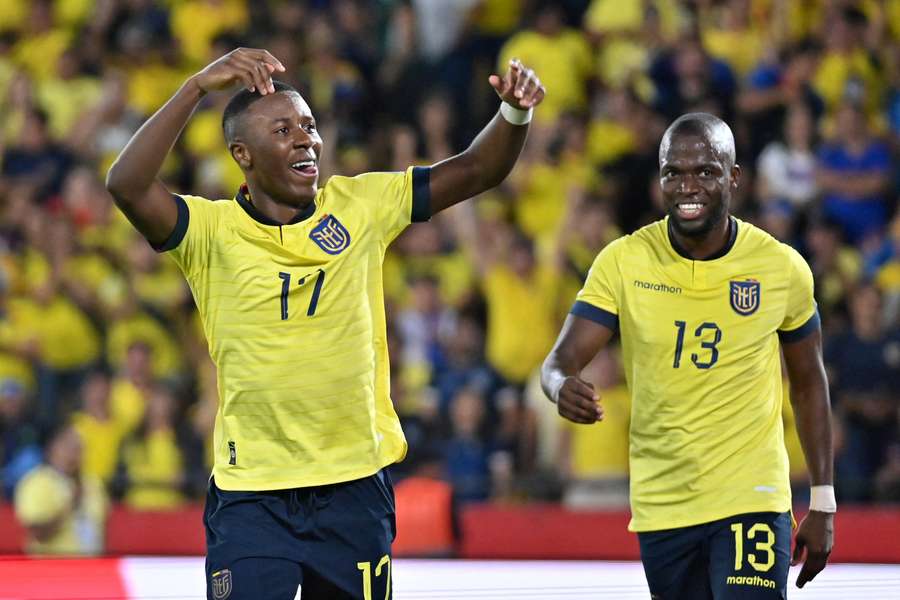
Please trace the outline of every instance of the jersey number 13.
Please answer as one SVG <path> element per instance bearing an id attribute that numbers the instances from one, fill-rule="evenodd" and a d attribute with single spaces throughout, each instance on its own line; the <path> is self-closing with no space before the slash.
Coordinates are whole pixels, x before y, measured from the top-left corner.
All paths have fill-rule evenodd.
<path id="1" fill-rule="evenodd" d="M 701 338 L 700 345 L 702 349 L 709 350 L 709 354 L 703 353 L 703 357 L 697 353 L 691 353 L 690 358 L 692 363 L 699 369 L 707 369 L 711 367 L 718 361 L 719 353 L 717 346 L 722 340 L 722 331 L 715 322 L 704 322 L 694 330 L 694 337 Z M 683 346 L 687 325 L 685 321 L 674 320 L 677 331 L 673 368 L 680 368 Z"/>

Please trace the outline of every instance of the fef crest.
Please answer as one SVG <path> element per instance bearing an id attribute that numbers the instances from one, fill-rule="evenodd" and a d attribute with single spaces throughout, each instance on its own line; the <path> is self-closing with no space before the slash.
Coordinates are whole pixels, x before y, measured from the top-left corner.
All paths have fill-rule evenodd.
<path id="1" fill-rule="evenodd" d="M 734 311 L 740 315 L 745 316 L 752 314 L 758 309 L 760 302 L 760 281 L 749 279 L 745 281 L 730 281 L 730 304 Z"/>
<path id="2" fill-rule="evenodd" d="M 232 576 L 231 571 L 227 569 L 223 569 L 212 574 L 211 579 L 211 587 L 212 595 L 215 600 L 225 600 L 230 596 L 232 589 Z"/>
<path id="3" fill-rule="evenodd" d="M 334 255 L 338 254 L 348 247 L 351 241 L 351 237 L 347 229 L 332 215 L 325 215 L 310 233 L 309 236 L 322 250 L 329 254 Z"/>

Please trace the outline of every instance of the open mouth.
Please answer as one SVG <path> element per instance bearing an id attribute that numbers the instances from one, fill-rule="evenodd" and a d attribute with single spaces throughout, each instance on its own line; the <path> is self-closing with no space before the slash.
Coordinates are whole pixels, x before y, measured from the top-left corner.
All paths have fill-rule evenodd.
<path id="1" fill-rule="evenodd" d="M 698 218 L 705 212 L 706 204 L 695 202 L 683 202 L 676 204 L 676 211 L 679 218 L 686 220 L 692 220 Z"/>
<path id="2" fill-rule="evenodd" d="M 300 175 L 307 178 L 313 178 L 317 176 L 318 170 L 316 162 L 312 159 L 295 162 L 290 165 L 291 169 Z"/>

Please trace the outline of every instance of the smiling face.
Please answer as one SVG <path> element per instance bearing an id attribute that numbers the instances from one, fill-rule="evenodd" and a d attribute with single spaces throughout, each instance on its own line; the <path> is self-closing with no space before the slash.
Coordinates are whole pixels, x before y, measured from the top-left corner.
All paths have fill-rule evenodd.
<path id="1" fill-rule="evenodd" d="M 714 135 L 696 129 L 680 132 L 667 133 L 660 154 L 660 181 L 664 206 L 674 230 L 680 235 L 690 237 L 702 237 L 721 224 L 728 212 L 732 194 L 737 187 L 741 168 L 734 164 L 730 154 L 722 149 L 722 144 L 717 142 Z"/>
<path id="2" fill-rule="evenodd" d="M 319 173 L 318 163 L 322 148 L 322 140 L 317 130 L 315 120 L 309 107 L 302 97 L 294 92 L 280 92 L 262 97 L 251 104 L 241 116 L 234 139 L 229 146 L 233 156 L 246 175 L 247 179 L 265 192 L 277 202 L 293 206 L 303 206 L 315 198 Z"/>

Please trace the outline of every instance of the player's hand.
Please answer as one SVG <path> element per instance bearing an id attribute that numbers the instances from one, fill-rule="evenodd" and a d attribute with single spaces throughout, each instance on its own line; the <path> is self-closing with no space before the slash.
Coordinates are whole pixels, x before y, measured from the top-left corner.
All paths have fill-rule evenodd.
<path id="1" fill-rule="evenodd" d="M 504 76 L 493 75 L 489 76 L 489 82 L 503 101 L 518 109 L 526 110 L 538 105 L 544 98 L 546 91 L 533 70 L 527 68 L 518 59 L 512 59 Z"/>
<path id="2" fill-rule="evenodd" d="M 574 376 L 569 376 L 564 379 L 562 384 L 556 394 L 554 400 L 558 407 L 558 411 L 561 416 L 573 422 L 581 424 L 591 424 L 602 419 L 604 415 L 603 409 L 599 402 L 599 398 L 592 384 Z"/>
<path id="3" fill-rule="evenodd" d="M 817 511 L 810 511 L 801 522 L 798 528 L 795 540 L 795 547 L 791 564 L 796 565 L 803 559 L 804 549 L 806 550 L 806 557 L 796 582 L 797 587 L 801 588 L 825 568 L 829 556 L 832 550 L 834 533 L 833 520 L 834 514 Z"/>
<path id="4" fill-rule="evenodd" d="M 262 95 L 275 92 L 271 76 L 275 71 L 284 72 L 285 69 L 281 62 L 266 50 L 249 48 L 238 48 L 211 63 L 193 77 L 195 82 L 204 93 L 212 91 L 223 90 L 230 88 L 236 85 L 242 85 L 251 91 L 258 91 Z"/>

